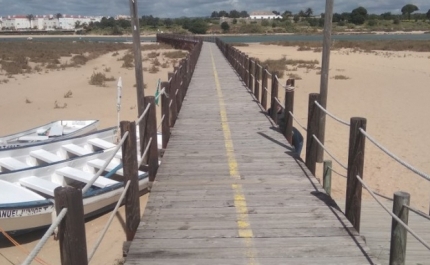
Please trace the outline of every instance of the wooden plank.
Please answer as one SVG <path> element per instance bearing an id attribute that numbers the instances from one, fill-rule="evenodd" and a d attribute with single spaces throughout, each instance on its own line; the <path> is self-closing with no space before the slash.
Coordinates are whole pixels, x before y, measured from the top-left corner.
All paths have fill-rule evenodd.
<path id="1" fill-rule="evenodd" d="M 125 264 L 248 264 L 251 255 L 258 264 L 377 264 L 365 243 L 333 201 L 327 195 L 319 183 L 302 162 L 291 155 L 293 149 L 278 129 L 273 129 L 268 117 L 233 72 L 217 49 L 204 44 L 194 75 L 181 109 L 151 191 L 151 195 Z M 212 59 L 219 78 L 219 86 L 215 86 Z M 252 234 L 251 238 L 246 239 L 239 236 L 245 231 Z M 272 85 L 265 71 L 265 86 Z M 221 119 L 221 105 L 226 118 Z M 223 95 L 221 100 L 217 94 L 220 90 Z M 237 58 L 245 58 L 237 52 Z M 245 228 L 237 227 L 241 223 Z"/>

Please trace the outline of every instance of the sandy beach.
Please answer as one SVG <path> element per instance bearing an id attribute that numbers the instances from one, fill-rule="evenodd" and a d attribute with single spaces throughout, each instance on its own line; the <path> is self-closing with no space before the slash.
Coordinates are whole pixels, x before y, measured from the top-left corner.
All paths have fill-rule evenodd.
<path id="1" fill-rule="evenodd" d="M 430 156 L 430 139 L 424 135 L 430 128 L 425 118 L 430 109 L 427 101 L 430 96 L 428 85 L 430 81 L 430 53 L 405 52 L 378 52 L 366 53 L 350 49 L 332 50 L 328 99 L 328 110 L 341 119 L 349 122 L 350 117 L 358 116 L 367 118 L 367 131 L 380 143 L 398 156 L 424 172 L 430 172 L 428 160 Z M 38 73 L 15 75 L 6 83 L 0 83 L 0 119 L 3 125 L 0 129 L 0 136 L 26 129 L 58 119 L 100 119 L 99 129 L 117 125 L 116 102 L 116 81 L 107 82 L 105 87 L 89 85 L 89 80 L 93 72 L 99 72 L 108 67 L 107 76 L 122 77 L 123 89 L 121 120 L 133 120 L 137 119 L 135 78 L 134 69 L 122 68 L 118 58 L 127 51 L 121 51 L 117 57 L 112 52 L 90 61 L 79 68 L 71 68 Z M 430 200 L 429 182 L 412 173 L 380 151 L 371 142 L 367 141 L 364 179 L 374 190 L 389 197 L 396 191 L 401 190 L 411 193 L 412 204 L 427 213 Z M 294 114 L 303 126 L 306 126 L 308 97 L 309 93 L 319 93 L 320 76 L 317 69 L 296 68 L 288 66 L 290 70 L 285 72 L 281 82 L 285 83 L 289 74 L 296 74 L 295 108 Z M 116 264 L 122 258 L 122 246 L 125 236 L 122 228 L 124 217 L 123 208 L 116 217 L 103 244 L 94 257 L 92 264 Z M 317 60 L 321 63 L 321 52 L 307 51 L 297 51 L 297 47 L 284 47 L 272 45 L 251 44 L 247 47 L 237 47 L 251 57 L 256 57 L 263 61 L 267 59 L 279 59 L 284 56 L 288 59 Z M 339 160 L 342 164 L 347 165 L 349 128 L 327 117 L 326 146 Z M 26 254 L 3 239 L 0 242 L 0 264 L 19 264 L 25 259 Z M 109 212 L 86 223 L 87 247 L 90 251 L 99 234 L 109 217 Z M 171 62 L 169 68 L 160 68 L 159 72 L 152 74 L 144 71 L 144 82 L 148 85 L 144 95 L 154 95 L 158 79 L 167 81 L 167 73 L 173 69 Z M 59 264 L 58 242 L 51 237 L 48 243 L 42 250 L 39 257 L 51 264 Z M 335 199 L 340 200 L 344 198 L 346 182 L 343 177 L 333 173 L 332 192 Z M 35 233 L 30 236 L 16 237 L 17 241 L 30 251 L 35 245 L 42 233 Z M 333 161 L 333 169 L 345 176 L 346 170 Z M 168 50 L 161 50 L 158 58 L 160 62 L 167 61 L 162 54 Z M 321 178 L 323 166 L 319 165 L 316 177 Z M 148 196 L 141 196 L 142 212 Z M 306 133 L 298 124 L 294 123 L 304 136 Z M 63 97 L 69 91 L 73 92 L 70 98 Z M 64 108 L 54 108 L 56 101 L 59 106 L 68 105 Z M 149 67 L 149 61 L 143 61 L 144 67 Z M 7 78 L 5 74 L 1 73 L 0 80 Z M 304 160 L 305 143 L 301 156 Z M 157 120 L 161 116 L 158 109 Z M 368 200 L 366 192 L 362 192 Z M 149 52 L 145 51 L 143 57 Z"/>
<path id="2" fill-rule="evenodd" d="M 430 95 L 428 88 L 430 80 L 430 53 L 405 51 L 397 52 L 376 51 L 369 53 L 348 49 L 331 51 L 330 72 L 327 109 L 342 120 L 349 122 L 350 117 L 363 117 L 367 119 L 367 132 L 381 144 L 402 159 L 424 172 L 430 172 L 430 164 L 428 163 L 430 140 L 424 133 L 430 129 L 430 125 L 424 120 L 430 110 L 427 100 Z M 367 140 L 366 146 L 364 179 L 372 189 L 390 197 L 398 190 L 409 192 L 411 196 L 411 204 L 428 213 L 430 197 L 428 181 L 413 173 L 386 155 Z M 294 113 L 303 126 L 307 126 L 308 93 L 320 93 L 320 70 L 316 70 L 287 66 L 291 70 L 286 72 L 281 81 L 284 85 L 288 74 L 298 75 L 301 79 L 296 81 Z M 247 47 L 237 47 L 242 51 L 261 60 L 286 58 L 296 60 L 318 60 L 320 67 L 322 54 L 314 51 L 298 51 L 298 47 L 284 47 L 272 45 L 251 44 Z M 343 165 L 347 166 L 349 128 L 327 117 L 325 146 Z M 343 200 L 345 192 L 346 180 L 333 172 L 332 188 L 333 196 L 338 200 Z M 333 169 L 346 176 L 346 170 L 333 160 Z M 322 166 L 317 167 L 317 177 L 322 178 Z M 293 123 L 305 137 L 306 133 L 298 124 Z M 301 157 L 305 158 L 305 142 Z M 325 159 L 332 159 L 325 153 Z M 363 194 L 368 198 L 368 194 L 364 190 Z"/>
<path id="3" fill-rule="evenodd" d="M 137 120 L 135 77 L 134 67 L 128 69 L 121 67 L 123 61 L 117 61 L 128 51 L 124 50 L 114 57 L 112 52 L 90 61 L 78 68 L 73 67 L 45 72 L 15 75 L 11 78 L 1 71 L 0 80 L 8 79 L 7 83 L 0 82 L 0 89 L 2 96 L 0 100 L 0 119 L 3 125 L 0 129 L 0 135 L 5 135 L 27 129 L 59 119 L 96 119 L 100 120 L 99 130 L 105 128 L 117 125 L 117 112 L 116 108 L 117 94 L 117 79 L 122 76 L 123 86 L 122 95 L 121 120 Z M 100 248 L 93 259 L 92 264 L 116 264 L 122 257 L 122 245 L 126 238 L 122 227 L 125 219 L 123 206 L 119 213 L 116 217 Z M 164 52 L 176 51 L 172 49 L 163 49 L 146 51 L 143 45 L 142 58 L 148 57 L 148 53 L 153 52 L 160 53 L 157 57 L 160 63 L 168 62 L 169 68 L 159 67 L 159 72 L 155 73 L 144 72 L 144 82 L 147 87 L 144 92 L 146 96 L 154 96 L 158 80 L 167 81 L 168 71 L 172 72 L 174 61 L 163 56 Z M 0 242 L 0 264 L 21 264 L 27 256 L 25 252 L 9 243 L 6 239 L 2 238 Z M 92 249 L 111 213 L 107 213 L 86 223 L 87 246 L 88 252 Z M 51 237 L 38 256 L 50 264 L 60 264 L 58 242 Z M 38 232 L 29 235 L 19 236 L 15 238 L 24 248 L 31 251 L 43 234 Z M 89 79 L 94 72 L 104 72 L 108 77 L 113 76 L 116 80 L 107 82 L 105 87 L 94 86 L 89 84 Z M 143 212 L 148 196 L 141 196 L 141 212 Z M 150 68 L 152 59 L 143 61 L 143 68 Z M 68 98 L 63 97 L 68 91 L 72 91 L 72 96 Z M 64 108 L 54 108 L 56 101 L 59 106 L 68 105 Z M 157 108 L 157 118 L 160 122 L 160 108 Z M 62 58 L 62 60 L 70 60 L 70 58 Z M 35 261 L 31 264 L 39 264 Z M 108 72 L 104 70 L 110 68 Z"/>

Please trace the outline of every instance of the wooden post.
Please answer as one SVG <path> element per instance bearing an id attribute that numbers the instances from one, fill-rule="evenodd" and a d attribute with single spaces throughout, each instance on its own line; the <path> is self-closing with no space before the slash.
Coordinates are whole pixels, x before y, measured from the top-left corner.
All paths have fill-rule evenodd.
<path id="1" fill-rule="evenodd" d="M 169 98 L 170 118 L 170 122 L 169 120 L 170 127 L 173 127 L 175 123 L 177 115 L 177 110 L 175 97 L 176 85 L 176 76 L 174 73 L 170 73 L 169 71 L 168 76 L 169 80 L 171 80 L 170 83 L 170 91 Z"/>
<path id="2" fill-rule="evenodd" d="M 330 197 L 331 195 L 331 185 L 332 161 L 330 160 L 325 160 L 323 166 L 323 187 L 326 192 Z"/>
<path id="3" fill-rule="evenodd" d="M 168 141 L 170 137 L 170 127 L 169 123 L 170 119 L 170 114 L 169 105 L 170 99 L 168 98 L 164 95 L 160 95 L 161 99 L 162 117 L 164 116 L 164 119 L 162 123 L 162 147 L 164 150 L 167 146 Z M 160 86 L 165 88 L 165 92 L 168 96 L 170 93 L 169 94 L 170 89 L 170 85 L 169 82 L 162 82 Z"/>
<path id="4" fill-rule="evenodd" d="M 132 28 L 133 42 L 134 61 L 135 69 L 136 87 L 137 97 L 137 101 L 138 117 L 140 117 L 144 111 L 146 106 L 144 104 L 144 83 L 142 63 L 141 52 L 140 30 L 139 21 L 139 17 L 137 13 L 138 8 L 137 7 L 137 1 L 129 0 L 131 19 Z M 144 126 L 141 124 L 139 124 L 140 140 L 144 135 Z M 140 147 L 143 148 L 142 144 Z"/>
<path id="5" fill-rule="evenodd" d="M 179 112 L 180 106 L 180 98 L 179 94 L 180 88 L 181 78 L 179 66 L 174 68 L 175 72 L 175 76 L 174 81 L 175 79 L 174 87 L 175 87 L 173 92 L 172 90 L 173 96 L 174 101 L 176 101 L 176 110 L 175 123 Z"/>
<path id="6" fill-rule="evenodd" d="M 333 12 L 333 4 L 334 0 L 326 0 L 325 14 L 324 27 L 322 59 L 320 85 L 320 105 L 326 109 L 327 109 L 328 84 L 329 76 L 330 59 L 331 37 L 332 24 Z M 317 135 L 323 145 L 325 141 L 325 132 L 326 114 L 321 111 L 320 114 L 320 122 L 319 131 Z M 322 162 L 324 154 L 324 150 L 322 148 L 318 148 L 317 161 Z"/>
<path id="7" fill-rule="evenodd" d="M 359 127 L 366 131 L 366 119 L 364 118 L 353 117 L 350 121 L 350 127 L 349 150 L 348 158 L 347 181 L 345 211 L 345 215 L 359 233 L 360 231 L 361 206 L 362 186 L 356 177 L 357 175 L 363 178 L 365 143 L 365 136 L 359 131 Z"/>
<path id="8" fill-rule="evenodd" d="M 126 232 L 126 241 L 132 241 L 134 237 L 136 231 L 139 225 L 140 219 L 140 211 L 139 190 L 138 175 L 137 160 L 136 137 L 135 130 L 136 132 L 136 127 L 135 122 L 124 121 L 120 122 L 121 134 L 122 137 L 128 130 L 129 134 L 127 138 L 122 147 L 122 154 L 124 177 L 124 186 L 127 181 L 130 180 L 130 185 L 125 197 L 126 226 L 125 228 Z M 143 121 L 141 122 L 146 125 Z"/>
<path id="9" fill-rule="evenodd" d="M 252 61 L 249 57 L 248 64 L 248 86 L 251 92 L 253 92 L 253 77 L 252 77 L 254 73 L 253 71 L 253 67 L 254 61 Z"/>
<path id="10" fill-rule="evenodd" d="M 241 53 L 242 57 L 242 64 L 241 62 L 242 68 L 242 80 L 246 85 L 246 55 L 243 53 Z"/>
<path id="11" fill-rule="evenodd" d="M 254 64 L 254 78 L 255 76 L 254 83 L 254 95 L 258 102 L 260 102 L 259 82 L 261 73 L 261 67 L 256 61 Z"/>
<path id="12" fill-rule="evenodd" d="M 68 208 L 67 213 L 58 226 L 59 231 L 58 235 L 60 251 L 61 265 L 88 264 L 84 216 L 82 191 L 71 187 L 59 187 L 54 190 L 55 205 L 56 211 L 59 214 L 63 208 Z"/>
<path id="13" fill-rule="evenodd" d="M 262 85 L 261 92 L 262 90 L 261 104 L 264 110 L 266 111 L 267 109 L 267 82 L 268 84 L 267 79 L 268 75 L 267 74 L 267 67 L 264 67 L 262 70 Z"/>
<path id="14" fill-rule="evenodd" d="M 315 101 L 319 102 L 319 94 L 315 93 L 311 93 L 309 96 L 308 113 L 307 135 L 306 146 L 306 154 L 305 163 L 308 168 L 315 177 L 316 165 L 316 160 L 318 143 L 313 137 L 313 135 L 317 136 L 318 128 L 319 117 L 319 113 L 320 109 L 316 106 Z"/>
<path id="15" fill-rule="evenodd" d="M 390 251 L 390 265 L 404 265 L 406 258 L 407 234 L 407 230 L 393 218 L 392 221 Z M 406 224 L 408 224 L 409 209 L 403 206 L 405 205 L 409 206 L 410 200 L 410 194 L 402 191 L 394 192 L 393 209 L 393 213 L 401 220 Z"/>
<path id="16" fill-rule="evenodd" d="M 146 105 L 151 103 L 148 113 L 148 118 L 146 123 L 145 146 L 147 146 L 151 137 L 152 139 L 148 152 L 147 159 L 148 167 L 149 181 L 152 182 L 155 180 L 155 176 L 158 168 L 158 159 L 157 136 L 157 128 L 156 115 L 155 98 L 152 96 L 148 96 L 144 99 Z"/>
<path id="17" fill-rule="evenodd" d="M 276 102 L 276 98 L 278 98 L 278 82 L 277 78 L 278 72 L 274 71 L 276 72 L 272 72 L 272 77 L 271 96 L 271 117 L 275 124 L 278 124 L 278 117 L 277 119 L 278 113 L 278 109 L 279 105 L 277 101 Z"/>
<path id="18" fill-rule="evenodd" d="M 285 127 L 285 131 L 283 133 L 289 143 L 292 144 L 292 138 L 293 132 L 292 134 L 293 126 L 293 118 L 290 114 L 289 112 L 294 113 L 293 111 L 294 107 L 294 90 L 291 90 L 287 91 L 286 89 L 284 102 L 285 106 L 284 117 L 286 125 Z M 293 79 L 288 79 L 286 82 L 286 86 L 294 87 L 295 85 L 295 80 Z"/>
<path id="19" fill-rule="evenodd" d="M 245 73 L 244 80 L 246 87 L 250 88 L 249 87 L 249 74 L 250 74 L 248 69 L 249 69 L 250 60 L 248 56 L 249 55 L 245 55 L 245 62 L 244 67 Z"/>

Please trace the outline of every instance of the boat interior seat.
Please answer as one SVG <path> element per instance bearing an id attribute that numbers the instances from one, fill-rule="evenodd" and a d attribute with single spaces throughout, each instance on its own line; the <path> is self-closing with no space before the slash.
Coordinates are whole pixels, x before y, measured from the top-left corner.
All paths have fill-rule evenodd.
<path id="1" fill-rule="evenodd" d="M 87 183 L 93 178 L 94 174 L 77 169 L 70 167 L 66 167 L 56 170 L 56 174 L 64 176 L 64 177 L 79 181 L 85 183 Z M 104 188 L 118 183 L 118 181 L 113 180 L 100 176 L 94 183 L 93 185 L 100 188 Z"/>
<path id="2" fill-rule="evenodd" d="M 32 176 L 28 177 L 22 178 L 18 182 L 23 186 L 39 192 L 49 196 L 54 197 L 54 191 L 56 188 L 62 186 L 60 185 L 52 182 L 38 177 Z"/>
<path id="3" fill-rule="evenodd" d="M 102 168 L 105 162 L 105 160 L 99 159 L 95 159 L 87 162 L 88 165 L 97 169 L 98 169 Z M 105 170 L 106 171 L 108 172 L 114 170 L 119 164 L 114 162 L 110 162 L 107 166 Z M 124 174 L 122 167 L 121 169 L 117 170 L 116 173 L 118 175 L 123 176 Z"/>
<path id="4" fill-rule="evenodd" d="M 43 149 L 38 149 L 40 150 L 35 150 L 30 152 L 30 156 L 31 156 L 47 163 L 53 163 L 61 161 L 62 159 L 58 156 L 54 154 Z"/>
<path id="5" fill-rule="evenodd" d="M 0 166 L 6 169 L 11 171 L 16 170 L 27 168 L 29 167 L 29 165 L 14 158 L 10 157 L 0 158 Z"/>
<path id="6" fill-rule="evenodd" d="M 73 144 L 67 144 L 62 146 L 66 151 L 71 153 L 77 156 L 81 156 L 86 155 L 92 153 L 91 151 L 87 150 L 84 148 L 80 146 Z"/>
<path id="7" fill-rule="evenodd" d="M 104 149 L 109 149 L 115 147 L 116 147 L 116 145 L 112 143 L 102 139 L 98 138 L 93 138 L 95 139 L 90 139 L 89 138 L 88 143 L 99 148 Z"/>

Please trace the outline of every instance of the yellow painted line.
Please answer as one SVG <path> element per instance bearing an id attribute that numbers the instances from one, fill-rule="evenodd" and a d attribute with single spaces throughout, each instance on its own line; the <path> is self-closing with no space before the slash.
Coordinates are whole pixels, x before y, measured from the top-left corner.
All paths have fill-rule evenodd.
<path id="1" fill-rule="evenodd" d="M 234 192 L 234 204 L 236 209 L 238 233 L 239 237 L 244 239 L 245 245 L 247 249 L 245 253 L 248 260 L 248 264 L 253 265 L 258 264 L 256 257 L 256 250 L 254 246 L 252 238 L 254 237 L 249 221 L 247 205 L 246 204 L 246 199 L 243 193 L 242 185 L 238 184 L 232 184 L 232 188 Z M 220 108 L 220 113 L 225 145 L 228 161 L 230 176 L 236 180 L 240 180 L 240 176 L 237 163 L 234 152 L 233 142 L 231 138 L 231 132 L 228 124 L 227 113 L 225 108 L 225 104 L 214 59 L 211 47 L 210 48 L 211 57 L 212 61 L 213 71 Z"/>

